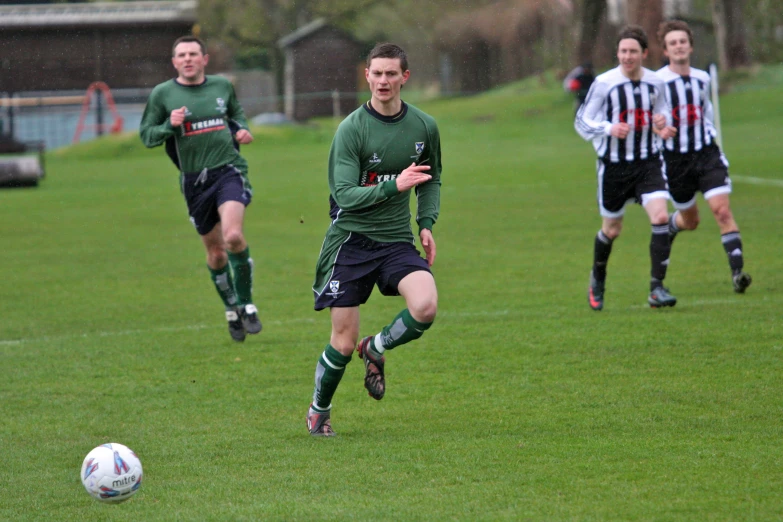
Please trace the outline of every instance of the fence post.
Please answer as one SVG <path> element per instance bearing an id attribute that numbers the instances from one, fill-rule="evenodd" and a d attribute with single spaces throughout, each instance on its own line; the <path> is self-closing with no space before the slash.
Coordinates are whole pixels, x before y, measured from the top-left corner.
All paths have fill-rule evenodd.
<path id="1" fill-rule="evenodd" d="M 333 116 L 335 119 L 339 119 L 341 115 L 340 112 L 340 92 L 336 89 L 332 91 L 332 102 Z"/>
<path id="2" fill-rule="evenodd" d="M 6 134 L 5 133 L 5 119 L 2 117 L 0 117 L 0 137 L 1 137 Z M 0 92 L 0 98 L 1 100 L 5 100 L 10 97 L 8 97 L 8 93 L 4 92 Z"/>
<path id="3" fill-rule="evenodd" d="M 104 124 L 102 100 L 102 93 L 100 89 L 95 89 L 96 101 L 96 136 L 102 136 L 103 134 Z"/>

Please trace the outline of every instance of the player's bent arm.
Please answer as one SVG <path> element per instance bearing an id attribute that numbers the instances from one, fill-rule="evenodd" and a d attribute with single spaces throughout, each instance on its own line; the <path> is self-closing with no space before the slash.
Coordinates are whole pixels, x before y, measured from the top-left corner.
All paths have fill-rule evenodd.
<path id="1" fill-rule="evenodd" d="M 430 128 L 430 137 L 431 151 L 426 163 L 431 164 L 432 168 L 428 173 L 432 176 L 431 180 L 420 185 L 415 188 L 417 199 L 417 212 L 416 221 L 419 227 L 419 232 L 424 229 L 432 230 L 433 227 L 439 216 L 442 166 L 441 156 L 440 139 L 439 132 L 436 125 Z"/>
<path id="2" fill-rule="evenodd" d="M 610 135 L 612 126 L 611 122 L 605 120 L 602 116 L 606 94 L 606 84 L 599 82 L 594 82 L 589 91 L 585 102 L 579 109 L 575 118 L 574 125 L 576 131 L 582 138 L 588 141 L 601 137 Z"/>
<path id="3" fill-rule="evenodd" d="M 230 92 L 228 103 L 227 117 L 234 122 L 239 129 L 249 130 L 247 120 L 243 108 L 236 97 L 235 90 L 232 84 L 228 81 Z"/>
<path id="4" fill-rule="evenodd" d="M 160 146 L 169 138 L 173 136 L 175 132 L 168 119 L 163 124 L 159 125 L 141 125 L 140 132 L 141 139 L 145 146 L 149 148 Z"/>
<path id="5" fill-rule="evenodd" d="M 360 162 L 361 138 L 356 128 L 346 119 L 339 126 L 331 146 L 329 157 L 329 185 L 331 194 L 339 208 L 349 211 L 358 210 L 372 206 L 389 198 L 399 193 L 396 184 L 396 180 L 385 181 L 376 185 L 359 186 L 359 179 L 362 169 Z"/>
<path id="6" fill-rule="evenodd" d="M 175 135 L 175 130 L 170 121 L 169 116 L 164 106 L 156 102 L 153 91 L 145 108 L 140 125 L 140 136 L 143 143 L 146 147 L 151 148 L 161 145 L 169 138 Z"/>
<path id="7" fill-rule="evenodd" d="M 386 181 L 374 186 L 361 187 L 357 185 L 355 181 L 358 175 L 354 174 L 347 178 L 336 173 L 333 185 L 332 194 L 335 201 L 340 208 L 347 211 L 358 210 L 372 206 L 385 200 L 399 193 L 397 189 L 395 180 Z"/>
<path id="8" fill-rule="evenodd" d="M 655 84 L 658 93 L 653 106 L 653 117 L 660 115 L 664 115 L 667 125 L 672 121 L 672 111 L 664 93 L 664 89 L 665 87 L 663 81 Z"/>
<path id="9" fill-rule="evenodd" d="M 703 111 L 702 117 L 703 117 L 705 127 L 710 134 L 713 138 L 717 136 L 717 131 L 714 125 L 714 112 L 713 105 L 708 97 L 704 102 Z M 705 92 L 710 92 L 710 88 L 708 84 Z"/>
<path id="10" fill-rule="evenodd" d="M 362 186 L 358 184 L 361 168 L 358 161 L 358 156 L 351 154 L 344 150 L 336 149 L 334 145 L 329 160 L 329 183 L 332 196 L 339 207 L 344 210 L 351 211 L 370 207 L 399 193 L 396 184 L 396 180 L 385 181 L 376 185 L 368 186 Z"/>
<path id="11" fill-rule="evenodd" d="M 424 229 L 431 230 L 439 217 L 440 199 L 440 179 L 432 180 L 416 187 L 417 205 L 417 212 L 416 221 L 419 228 L 419 232 Z"/>

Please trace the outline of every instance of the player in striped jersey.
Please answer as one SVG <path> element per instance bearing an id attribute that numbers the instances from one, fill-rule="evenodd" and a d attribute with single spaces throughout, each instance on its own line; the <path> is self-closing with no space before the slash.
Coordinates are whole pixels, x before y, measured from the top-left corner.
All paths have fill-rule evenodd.
<path id="1" fill-rule="evenodd" d="M 617 47 L 618 67 L 604 73 L 597 77 L 575 119 L 575 128 L 584 139 L 592 141 L 598 156 L 598 200 L 602 223 L 594 244 L 594 259 L 588 292 L 588 303 L 593 310 L 601 310 L 603 306 L 607 263 L 611 252 L 613 241 L 620 235 L 625 207 L 630 200 L 640 203 L 648 215 L 652 228 L 650 247 L 651 269 L 650 293 L 647 301 L 652 307 L 675 306 L 676 300 L 663 285 L 670 251 L 667 203 L 669 195 L 660 157 L 658 133 L 662 138 L 669 138 L 677 132 L 674 128 L 666 125 L 667 104 L 663 92 L 663 81 L 652 71 L 641 66 L 647 54 L 648 40 L 643 28 L 636 26 L 627 26 L 618 34 Z"/>
<path id="2" fill-rule="evenodd" d="M 680 230 L 695 230 L 700 222 L 696 198 L 697 191 L 701 191 L 719 226 L 722 243 L 728 257 L 735 292 L 743 294 L 752 281 L 751 276 L 743 271 L 744 263 L 740 233 L 730 208 L 729 195 L 732 189 L 728 171 L 728 162 L 715 141 L 716 131 L 713 124 L 713 111 L 710 99 L 710 77 L 705 71 L 691 67 L 690 58 L 693 51 L 693 34 L 687 23 L 677 20 L 672 20 L 661 23 L 658 34 L 665 55 L 669 58 L 670 64 L 656 72 L 666 82 L 665 95 L 672 109 L 669 119 L 678 129 L 678 136 L 665 141 L 663 153 L 675 212 L 669 217 L 669 233 L 672 240 Z"/>

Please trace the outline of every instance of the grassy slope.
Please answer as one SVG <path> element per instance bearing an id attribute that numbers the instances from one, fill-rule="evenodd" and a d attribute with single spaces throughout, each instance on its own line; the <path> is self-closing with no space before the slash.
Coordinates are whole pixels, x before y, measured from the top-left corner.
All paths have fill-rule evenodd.
<path id="1" fill-rule="evenodd" d="M 327 222 L 325 164 L 333 123 L 305 129 L 257 129 L 255 143 L 246 149 L 255 191 L 246 229 L 257 268 L 256 294 L 266 331 L 242 345 L 232 344 L 222 324 L 219 303 L 204 268 L 202 249 L 187 220 L 173 171 L 160 150 L 144 151 L 134 137 L 108 139 L 49 155 L 49 176 L 39 189 L 0 192 L 0 227 L 6 246 L 0 254 L 7 280 L 0 288 L 0 354 L 2 358 L 0 464 L 9 487 L 0 488 L 0 519 L 370 519 L 772 520 L 781 518 L 781 354 L 779 224 L 783 187 L 741 183 L 742 176 L 780 179 L 781 155 L 776 134 L 783 111 L 780 87 L 743 90 L 722 99 L 725 148 L 737 180 L 731 202 L 743 232 L 748 268 L 756 280 L 746 296 L 733 296 L 716 225 L 705 212 L 702 229 L 677 240 L 668 282 L 681 301 L 673 311 L 645 309 L 649 229 L 639 208 L 629 208 L 625 233 L 613 252 L 606 310 L 598 315 L 587 308 L 584 295 L 593 235 L 598 226 L 592 149 L 572 132 L 570 100 L 556 89 L 539 89 L 528 82 L 485 96 L 425 104 L 442 126 L 445 172 L 436 271 L 442 301 L 437 324 L 422 340 L 389 356 L 389 394 L 380 404 L 368 399 L 361 386 L 361 363 L 351 364 L 335 400 L 336 441 L 310 440 L 303 428 L 315 361 L 328 336 L 328 316 L 311 312 L 310 275 Z M 89 501 L 76 478 L 83 457 L 94 445 L 112 440 L 135 448 L 145 466 L 145 485 L 135 499 L 118 508 Z M 399 300 L 373 298 L 364 310 L 362 333 L 379 329 L 401 308 Z"/>

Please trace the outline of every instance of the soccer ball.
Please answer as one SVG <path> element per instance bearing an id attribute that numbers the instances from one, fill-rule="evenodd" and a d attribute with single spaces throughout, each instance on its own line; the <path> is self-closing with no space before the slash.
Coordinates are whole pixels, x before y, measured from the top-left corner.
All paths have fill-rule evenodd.
<path id="1" fill-rule="evenodd" d="M 83 462 L 80 477 L 85 488 L 90 495 L 101 502 L 117 503 L 127 500 L 137 492 L 141 485 L 143 472 L 141 462 L 133 451 L 124 445 L 116 443 L 108 443 L 97 447 L 88 453 Z"/>

